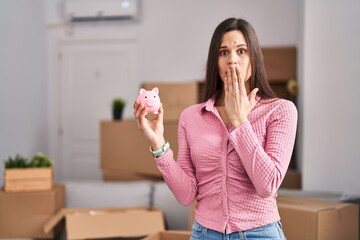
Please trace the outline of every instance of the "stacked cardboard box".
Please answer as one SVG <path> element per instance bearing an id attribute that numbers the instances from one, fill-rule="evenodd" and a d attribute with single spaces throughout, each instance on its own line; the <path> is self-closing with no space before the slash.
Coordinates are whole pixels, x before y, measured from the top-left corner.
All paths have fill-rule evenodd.
<path id="1" fill-rule="evenodd" d="M 131 239 L 143 237 L 165 229 L 164 224 L 163 213 L 159 210 L 148 208 L 70 208 L 66 209 L 62 209 L 58 212 L 44 224 L 44 232 L 49 232 L 65 218 L 66 239 L 82 239 L 117 238 L 131 238 Z"/>
<path id="2" fill-rule="evenodd" d="M 150 177 L 157 178 L 161 178 L 161 174 L 157 168 L 154 160 L 149 149 L 149 144 L 137 126 L 136 122 L 133 120 L 124 120 L 119 122 L 109 121 L 102 121 L 100 126 L 101 132 L 101 167 L 104 180 L 138 180 Z M 165 132 L 164 135 L 171 145 L 171 147 L 176 157 L 177 151 L 177 137 L 178 121 L 164 121 Z"/>
<path id="3" fill-rule="evenodd" d="M 290 79 L 296 79 L 296 47 L 263 47 L 262 51 L 264 58 L 265 67 L 268 79 L 271 83 L 280 82 L 286 82 Z"/>
<path id="4" fill-rule="evenodd" d="M 158 170 L 149 149 L 149 144 L 137 126 L 135 120 L 125 120 L 121 121 L 102 121 L 100 124 L 100 154 L 101 158 L 100 162 L 104 180 L 126 180 L 155 179 L 162 179 L 161 173 Z M 171 148 L 174 152 L 175 159 L 177 155 L 178 141 L 177 136 L 179 116 L 184 109 L 189 106 L 197 103 L 199 99 L 198 92 L 198 82 L 192 82 L 190 83 L 147 83 L 142 85 L 143 88 L 149 90 L 157 86 L 160 90 L 159 94 L 165 111 L 164 118 L 165 138 L 170 142 Z"/>
<path id="5" fill-rule="evenodd" d="M 353 240 L 359 240 L 359 235 L 358 229 L 359 227 L 359 223 L 358 206 L 354 204 L 343 203 L 334 201 L 287 196 L 278 196 L 277 201 L 283 227 L 286 237 L 290 240 L 336 240 L 340 239 Z"/>
<path id="6" fill-rule="evenodd" d="M 54 238 L 54 231 L 51 231 L 45 234 L 42 229 L 43 224 L 57 212 L 61 208 L 65 207 L 65 187 L 62 185 L 55 185 L 52 191 L 30 192 L 16 192 L 16 193 L 0 191 L 0 238 Z"/>

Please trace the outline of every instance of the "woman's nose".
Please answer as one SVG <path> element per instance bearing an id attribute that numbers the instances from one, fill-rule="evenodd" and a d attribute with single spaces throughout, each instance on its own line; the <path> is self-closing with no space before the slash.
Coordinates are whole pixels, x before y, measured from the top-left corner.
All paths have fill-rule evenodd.
<path id="1" fill-rule="evenodd" d="M 237 65 L 238 62 L 237 61 L 236 57 L 232 55 L 229 57 L 229 61 L 228 64 L 231 65 Z"/>

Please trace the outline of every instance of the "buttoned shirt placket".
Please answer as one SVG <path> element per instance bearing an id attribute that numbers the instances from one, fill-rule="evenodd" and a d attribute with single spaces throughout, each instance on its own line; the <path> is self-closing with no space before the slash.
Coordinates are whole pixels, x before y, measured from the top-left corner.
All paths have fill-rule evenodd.
<path id="1" fill-rule="evenodd" d="M 222 120 L 219 114 L 215 109 L 215 106 L 211 112 L 212 113 L 213 113 L 219 121 L 219 122 L 222 126 L 223 130 L 223 143 L 222 147 L 223 151 L 220 159 L 222 170 L 223 175 L 222 176 L 222 182 L 221 180 L 223 195 L 222 193 L 223 199 L 223 209 L 225 217 L 225 223 L 223 227 L 225 234 L 229 232 L 228 225 L 229 218 L 228 199 L 227 178 L 227 174 L 228 174 L 227 170 L 229 150 L 229 132 L 226 126 Z"/>

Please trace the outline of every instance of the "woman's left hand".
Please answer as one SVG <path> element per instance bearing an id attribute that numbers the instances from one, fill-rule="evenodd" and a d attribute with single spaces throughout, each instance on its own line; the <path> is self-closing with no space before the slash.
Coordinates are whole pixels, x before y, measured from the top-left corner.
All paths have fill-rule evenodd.
<path id="1" fill-rule="evenodd" d="M 256 102 L 255 101 L 256 93 L 258 92 L 258 88 L 253 89 L 249 94 L 247 94 L 245 85 L 245 81 L 244 77 L 240 72 L 239 66 L 230 66 L 226 73 L 224 84 L 225 96 L 225 109 L 229 119 L 232 124 L 235 128 L 242 124 L 246 122 L 248 115 L 254 107 Z"/>

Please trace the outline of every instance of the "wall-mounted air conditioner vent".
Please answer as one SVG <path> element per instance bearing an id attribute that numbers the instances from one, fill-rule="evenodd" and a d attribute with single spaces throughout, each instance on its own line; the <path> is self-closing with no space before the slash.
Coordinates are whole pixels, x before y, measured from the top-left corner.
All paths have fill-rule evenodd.
<path id="1" fill-rule="evenodd" d="M 65 0 L 65 16 L 68 21 L 90 21 L 107 20 L 130 19 L 136 19 L 138 14 L 138 0 Z"/>

